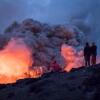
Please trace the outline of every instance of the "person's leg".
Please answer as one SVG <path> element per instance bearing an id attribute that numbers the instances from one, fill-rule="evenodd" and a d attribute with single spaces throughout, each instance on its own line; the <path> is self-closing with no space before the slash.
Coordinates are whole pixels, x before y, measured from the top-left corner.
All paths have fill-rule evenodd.
<path id="1" fill-rule="evenodd" d="M 87 57 L 86 55 L 84 59 L 85 59 L 85 66 L 88 66 L 88 62 Z"/>
<path id="2" fill-rule="evenodd" d="M 96 56 L 92 56 L 92 65 L 95 65 L 96 63 Z"/>
<path id="3" fill-rule="evenodd" d="M 92 55 L 91 60 L 92 66 L 94 61 L 93 57 Z"/>
<path id="4" fill-rule="evenodd" d="M 90 66 L 90 56 L 87 57 L 88 66 Z"/>
<path id="5" fill-rule="evenodd" d="M 85 56 L 85 65 L 87 68 L 88 64 L 88 58 L 89 57 Z"/>
<path id="6" fill-rule="evenodd" d="M 94 56 L 92 54 L 91 62 L 93 66 L 94 64 Z"/>
<path id="7" fill-rule="evenodd" d="M 96 63 L 96 55 L 95 57 L 95 65 Z"/>

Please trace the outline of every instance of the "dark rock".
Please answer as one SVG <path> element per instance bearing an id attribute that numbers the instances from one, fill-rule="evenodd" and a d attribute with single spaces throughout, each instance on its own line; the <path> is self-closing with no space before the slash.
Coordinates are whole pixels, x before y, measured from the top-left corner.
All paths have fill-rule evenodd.
<path id="1" fill-rule="evenodd" d="M 28 79 L 19 80 L 15 83 L 14 84 L 0 85 L 0 100 L 17 100 L 18 97 L 18 100 L 38 100 L 100 100 L 100 74 L 99 72 L 100 68 L 100 64 L 94 66 L 97 66 L 95 67 L 92 66 L 88 68 L 83 68 L 76 71 L 68 72 L 70 73 L 62 72 L 52 72 L 45 74 L 41 77 L 37 79 L 27 78 Z"/>

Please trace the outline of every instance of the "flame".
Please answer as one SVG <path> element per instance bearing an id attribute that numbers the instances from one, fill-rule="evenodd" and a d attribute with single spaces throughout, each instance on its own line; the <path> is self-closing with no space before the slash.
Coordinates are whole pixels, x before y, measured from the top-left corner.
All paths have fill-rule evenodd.
<path id="1" fill-rule="evenodd" d="M 32 67 L 32 65 L 34 62 L 34 60 L 32 56 L 32 52 L 30 48 L 24 43 L 22 39 L 16 38 L 18 39 L 12 38 L 14 39 L 11 39 L 7 46 L 1 51 L 0 52 L 0 83 L 6 84 L 7 83 L 13 83 L 17 81 L 15 80 L 26 78 L 35 78 L 40 77 L 43 73 L 48 72 L 45 66 L 36 66 Z M 83 55 L 83 51 L 81 51 L 77 52 L 77 51 L 74 47 L 64 44 L 63 44 L 61 48 L 61 54 L 64 58 L 66 62 L 66 66 L 65 66 L 64 70 L 68 72 L 71 71 L 72 68 L 77 68 L 83 65 L 84 64 Z M 99 58 L 100 60 L 100 57 Z"/>
<path id="2" fill-rule="evenodd" d="M 30 66 L 32 66 L 33 62 L 31 50 L 26 46 L 22 39 L 16 39 L 14 37 L 2 51 L 0 51 L 0 83 L 11 83 L 16 82 L 16 80 L 29 77 L 33 77 L 33 78 L 37 77 L 42 73 L 38 67 L 38 70 L 36 69 L 31 69 L 30 71 Z"/>
<path id="3" fill-rule="evenodd" d="M 66 65 L 64 70 L 68 72 L 71 71 L 72 68 L 76 68 L 77 66 L 77 68 L 83 65 L 84 61 L 83 63 L 84 59 L 83 61 L 83 52 L 81 51 L 77 52 L 76 49 L 75 49 L 71 46 L 69 46 L 65 44 L 63 44 L 61 48 L 61 54 L 64 58 L 66 62 Z"/>

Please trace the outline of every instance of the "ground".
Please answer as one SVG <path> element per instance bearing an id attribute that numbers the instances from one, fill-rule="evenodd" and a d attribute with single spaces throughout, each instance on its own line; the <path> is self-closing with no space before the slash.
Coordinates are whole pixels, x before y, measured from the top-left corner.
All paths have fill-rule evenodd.
<path id="1" fill-rule="evenodd" d="M 98 63 L 98 65 L 87 68 L 81 67 L 83 68 L 77 69 L 73 69 L 70 73 L 64 72 L 52 72 L 45 74 L 41 77 L 37 79 L 33 79 L 31 78 L 19 80 L 15 83 L 4 85 L 0 85 L 0 100 L 100 100 L 99 92 L 100 86 L 100 66 Z"/>

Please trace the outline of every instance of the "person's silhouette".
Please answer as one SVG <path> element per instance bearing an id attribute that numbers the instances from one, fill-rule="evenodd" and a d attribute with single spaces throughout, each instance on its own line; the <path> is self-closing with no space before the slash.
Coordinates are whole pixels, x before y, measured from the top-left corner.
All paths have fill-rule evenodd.
<path id="1" fill-rule="evenodd" d="M 91 49 L 91 64 L 94 65 L 96 64 L 96 60 L 97 52 L 97 47 L 93 41 L 90 51 Z"/>
<path id="2" fill-rule="evenodd" d="M 88 42 L 87 42 L 84 48 L 84 56 L 85 62 L 85 66 L 90 66 L 90 53 L 91 55 L 90 51 L 90 47 Z"/>

